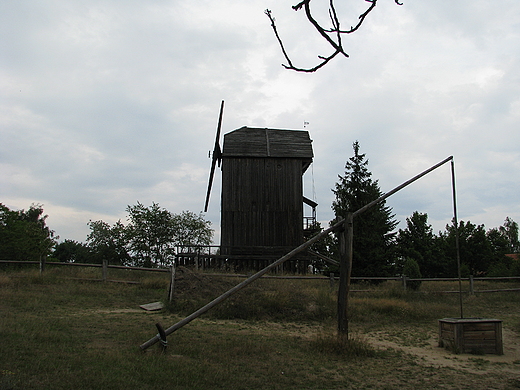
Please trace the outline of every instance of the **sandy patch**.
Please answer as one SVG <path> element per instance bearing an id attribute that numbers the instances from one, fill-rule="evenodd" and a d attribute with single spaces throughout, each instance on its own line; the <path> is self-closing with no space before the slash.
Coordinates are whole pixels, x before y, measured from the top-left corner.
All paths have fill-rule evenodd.
<path id="1" fill-rule="evenodd" d="M 382 331 L 375 332 L 368 334 L 363 334 L 363 337 L 375 347 L 385 349 L 390 348 L 395 349 L 416 357 L 419 364 L 436 367 L 448 367 L 474 373 L 483 373 L 490 372 L 497 373 L 504 372 L 520 374 L 520 339 L 516 333 L 503 328 L 504 355 L 492 355 L 488 354 L 484 355 L 456 354 L 444 348 L 438 347 L 438 336 L 435 331 L 430 333 L 428 339 L 420 346 L 404 346 L 394 341 L 388 340 L 389 335 Z"/>

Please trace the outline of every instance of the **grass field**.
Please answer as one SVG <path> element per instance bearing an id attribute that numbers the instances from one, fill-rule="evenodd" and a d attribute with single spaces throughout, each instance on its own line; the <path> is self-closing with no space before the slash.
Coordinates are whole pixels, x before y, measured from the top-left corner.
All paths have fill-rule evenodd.
<path id="1" fill-rule="evenodd" d="M 169 275 L 153 275 L 132 271 L 111 271 L 110 279 L 139 280 L 140 284 L 88 282 L 70 278 L 93 278 L 98 270 L 49 268 L 42 277 L 37 271 L 15 270 L 0 272 L 0 389 L 347 389 L 520 389 L 520 305 L 520 293 L 501 293 L 464 295 L 465 316 L 503 319 L 506 352 L 504 356 L 484 355 L 457 355 L 436 347 L 437 319 L 459 316 L 458 295 L 435 293 L 457 287 L 448 282 L 423 284 L 419 293 L 405 293 L 398 283 L 384 283 L 378 286 L 353 286 L 370 292 L 352 293 L 350 317 L 351 341 L 339 343 L 335 335 L 335 292 L 326 281 L 278 280 L 260 280 L 213 310 L 168 337 L 169 345 L 165 352 L 157 344 L 144 352 L 138 347 L 157 333 L 155 323 L 168 327 L 237 283 L 238 279 L 209 277 L 185 270 L 178 273 L 174 303 L 159 312 L 145 312 L 138 305 L 166 299 Z M 511 283 L 479 284 L 475 288 L 519 287 Z"/>

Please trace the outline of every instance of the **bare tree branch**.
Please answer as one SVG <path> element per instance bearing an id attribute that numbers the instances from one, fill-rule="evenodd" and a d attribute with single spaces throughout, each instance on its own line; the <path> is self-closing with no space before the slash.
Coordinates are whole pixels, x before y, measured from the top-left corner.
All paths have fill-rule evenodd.
<path id="1" fill-rule="evenodd" d="M 310 6 L 311 0 L 303 0 L 291 7 L 297 12 L 303 8 L 307 19 L 334 50 L 330 55 L 326 56 L 318 55 L 319 63 L 313 67 L 305 68 L 298 67 L 293 64 L 280 36 L 273 16 L 271 10 L 266 9 L 265 13 L 271 21 L 271 26 L 278 41 L 283 54 L 288 64 L 281 64 L 287 69 L 311 73 L 316 71 L 322 67 L 339 54 L 349 58 L 349 55 L 344 51 L 342 39 L 342 34 L 350 34 L 358 30 L 361 26 L 370 12 L 376 7 L 378 0 L 364 0 L 371 3 L 367 10 L 360 15 L 358 23 L 346 30 L 342 30 L 340 24 L 340 20 L 335 9 L 334 0 L 329 0 L 329 16 L 331 24 L 331 28 L 325 28 L 313 17 Z M 402 5 L 398 0 L 394 0 L 395 4 Z"/>

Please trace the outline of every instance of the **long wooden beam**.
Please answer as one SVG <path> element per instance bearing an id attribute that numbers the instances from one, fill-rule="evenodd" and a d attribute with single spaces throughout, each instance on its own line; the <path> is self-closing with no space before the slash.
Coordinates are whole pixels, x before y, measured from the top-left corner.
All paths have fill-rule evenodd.
<path id="1" fill-rule="evenodd" d="M 221 295 L 210 302 L 187 317 L 165 330 L 165 336 L 169 335 L 200 316 L 212 308 L 261 277 L 272 269 L 280 265 L 300 252 L 306 249 L 320 239 L 331 232 L 339 228 L 344 224 L 344 220 L 342 219 L 337 223 L 317 234 L 304 243 L 258 272 Z M 162 339 L 157 335 L 146 342 L 140 345 L 140 349 L 145 350 Z"/>
<path id="2" fill-rule="evenodd" d="M 384 194 L 380 197 L 357 210 L 352 213 L 354 217 L 362 213 L 373 206 L 389 197 L 427 174 L 441 166 L 449 161 L 453 161 L 453 156 L 450 156 L 437 164 L 417 175 L 400 185 L 396 187 L 390 191 Z"/>
<path id="3" fill-rule="evenodd" d="M 308 253 L 321 259 L 335 266 L 339 266 L 340 264 L 340 262 L 336 260 L 330 258 L 326 256 L 316 252 L 312 250 L 308 250 Z"/>
<path id="4" fill-rule="evenodd" d="M 165 334 L 169 335 L 203 314 L 229 297 L 261 277 L 272 269 L 280 265 L 298 253 L 304 250 L 323 237 L 331 232 L 343 227 L 345 220 L 341 219 L 335 224 L 319 233 L 304 243 L 258 272 L 221 295 L 212 301 L 177 323 L 165 330 Z M 358 215 L 402 189 L 422 177 L 446 163 L 453 160 L 453 156 L 451 156 L 419 174 L 378 198 L 352 213 L 352 218 Z M 157 335 L 141 345 L 140 348 L 144 350 L 160 341 L 160 336 Z"/>

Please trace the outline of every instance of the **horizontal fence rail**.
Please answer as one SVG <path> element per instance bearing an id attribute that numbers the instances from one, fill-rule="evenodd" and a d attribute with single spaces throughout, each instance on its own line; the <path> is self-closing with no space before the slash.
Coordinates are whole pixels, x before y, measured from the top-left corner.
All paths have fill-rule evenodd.
<path id="1" fill-rule="evenodd" d="M 405 288 L 408 281 L 431 282 L 456 282 L 460 279 L 456 277 L 452 278 L 447 277 L 435 278 L 410 278 L 404 275 L 390 277 L 363 277 L 351 276 L 352 281 L 374 281 L 378 282 L 391 281 L 398 281 L 402 282 Z M 507 289 L 479 290 L 474 290 L 474 282 L 479 281 L 520 281 L 520 276 L 486 277 L 471 277 L 461 278 L 462 281 L 469 282 L 469 293 L 483 292 L 520 291 L 520 288 Z M 306 280 L 312 280 L 335 281 L 339 280 L 339 276 L 331 273 L 330 276 L 318 275 L 272 275 L 266 274 L 261 277 L 267 279 Z M 115 265 L 105 264 L 106 269 L 116 269 L 163 273 L 172 273 L 171 268 L 153 268 L 130 266 Z M 46 262 L 45 264 L 51 266 L 64 266 L 92 268 L 99 268 L 103 269 L 104 264 L 62 262 Z M 199 271 L 198 274 L 210 277 L 248 278 L 252 274 L 232 273 L 223 273 L 203 272 Z M 40 265 L 40 261 L 0 260 L 0 264 L 23 265 Z M 125 282 L 118 280 L 105 280 L 113 282 Z M 455 293 L 459 291 L 443 291 L 447 293 Z M 104 280 L 102 279 L 84 279 L 87 280 Z M 82 278 L 73 278 L 77 280 Z M 136 283 L 131 281 L 128 283 Z"/>

